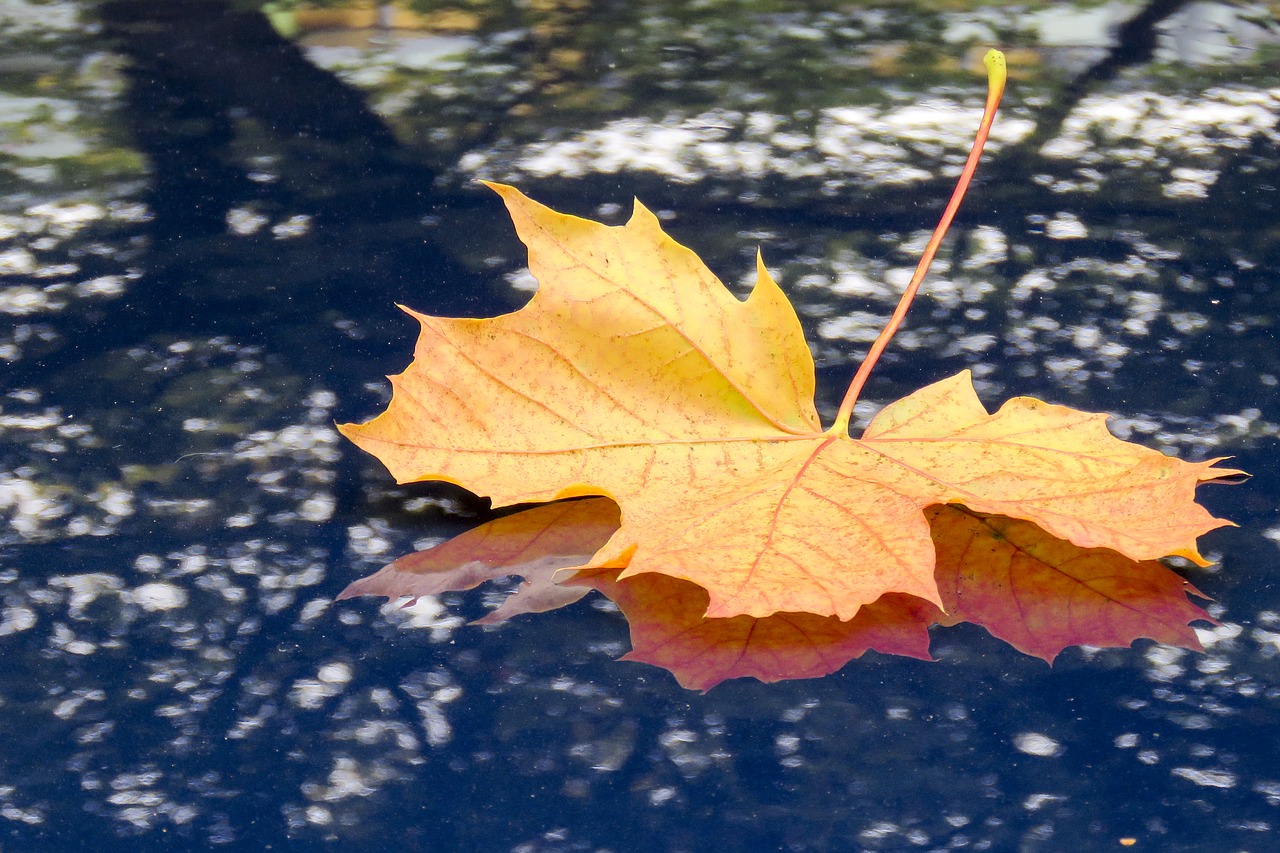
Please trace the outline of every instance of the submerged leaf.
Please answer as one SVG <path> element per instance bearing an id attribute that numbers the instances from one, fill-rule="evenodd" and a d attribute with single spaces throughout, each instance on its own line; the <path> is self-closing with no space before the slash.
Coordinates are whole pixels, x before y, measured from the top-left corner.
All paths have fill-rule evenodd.
<path id="1" fill-rule="evenodd" d="M 525 581 L 499 608 L 477 621 L 486 624 L 502 621 L 520 613 L 543 612 L 571 604 L 587 593 L 586 589 L 556 584 L 555 571 L 585 562 L 618 527 L 618 510 L 612 501 L 598 499 L 563 502 L 535 507 L 493 520 L 434 547 L 401 557 L 372 575 L 353 582 L 338 596 L 338 600 L 364 595 L 381 595 L 393 600 L 406 596 L 412 599 L 444 592 L 471 589 L 487 581 L 514 575 L 522 577 Z"/>
<path id="2" fill-rule="evenodd" d="M 684 688 L 707 690 L 726 679 L 749 676 L 765 682 L 827 675 L 869 650 L 930 660 L 928 627 L 937 611 L 932 605 L 911 596 L 892 594 L 862 608 L 850 621 L 807 613 L 778 613 L 762 618 L 741 615 L 725 618 L 704 618 L 708 598 L 705 590 L 689 582 L 651 572 L 618 581 L 617 570 L 594 570 L 582 573 L 572 583 L 587 583 L 616 602 L 630 624 L 632 650 L 621 659 L 646 663 L 670 670 Z"/>
<path id="3" fill-rule="evenodd" d="M 1197 650 L 1201 647 L 1189 622 L 1215 620 L 1185 597 L 1199 591 L 1156 561 L 1136 562 L 1107 549 L 1085 549 L 1048 535 L 1031 523 L 974 512 L 958 506 L 933 506 L 925 511 L 937 552 L 936 578 L 947 612 L 911 595 L 889 594 L 861 608 L 851 620 L 805 613 L 706 618 L 707 592 L 693 583 L 651 572 L 619 580 L 620 569 L 562 570 L 581 561 L 618 527 L 617 505 L 605 498 L 586 498 L 533 507 L 487 523 L 434 548 L 406 556 L 347 588 L 341 599 L 357 595 L 414 596 L 469 589 L 491 579 L 517 574 L 526 581 L 496 609 L 475 622 L 494 625 L 520 613 L 540 612 L 573 603 L 594 588 L 614 601 L 630 624 L 632 651 L 622 658 L 666 668 L 687 688 L 705 690 L 729 678 L 753 677 L 765 682 L 826 675 L 869 650 L 929 660 L 929 625 L 973 622 L 1024 652 L 1051 661 L 1066 645 L 1125 646 L 1142 637 Z"/>
<path id="4" fill-rule="evenodd" d="M 1202 595 L 1196 588 L 1158 561 L 1134 561 L 1105 548 L 1082 548 L 1070 542 L 1049 536 L 1029 522 L 978 513 L 951 506 L 929 508 L 928 512 L 938 553 L 937 579 L 946 610 L 942 623 L 975 622 L 1021 651 L 1050 662 L 1067 646 L 1080 644 L 1101 647 L 1126 647 L 1140 637 L 1200 651 L 1201 645 L 1189 623 L 1197 620 L 1217 624 L 1206 612 L 1189 601 L 1186 594 Z"/>

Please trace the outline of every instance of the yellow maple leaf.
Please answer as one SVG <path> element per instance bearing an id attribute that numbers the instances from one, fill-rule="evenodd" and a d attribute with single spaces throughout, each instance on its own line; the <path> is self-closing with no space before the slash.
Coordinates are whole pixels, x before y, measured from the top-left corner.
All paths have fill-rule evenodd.
<path id="1" fill-rule="evenodd" d="M 708 591 L 710 617 L 798 612 L 848 619 L 885 593 L 905 593 L 941 605 L 926 506 L 949 503 L 1029 521 L 1076 546 L 1109 548 L 1138 561 L 1176 554 L 1200 561 L 1195 538 L 1222 524 L 1193 501 L 1198 483 L 1236 473 L 1207 462 L 1189 463 L 1113 437 L 1103 416 L 1018 397 L 989 415 L 978 400 L 967 370 L 885 407 L 857 440 L 837 427 L 822 429 L 812 402 L 815 369 L 796 314 L 761 262 L 751 297 L 740 302 L 638 202 L 628 224 L 612 227 L 552 211 L 508 186 L 491 185 L 502 197 L 528 250 L 539 290 L 524 309 L 482 321 L 415 315 L 422 326 L 413 364 L 396 378 L 390 407 L 367 425 L 342 425 L 342 433 L 383 461 L 398 481 L 446 480 L 492 498 L 496 506 L 585 495 L 607 495 L 621 507 L 621 528 L 585 567 L 621 567 L 620 580 L 651 571 L 691 582 Z"/>

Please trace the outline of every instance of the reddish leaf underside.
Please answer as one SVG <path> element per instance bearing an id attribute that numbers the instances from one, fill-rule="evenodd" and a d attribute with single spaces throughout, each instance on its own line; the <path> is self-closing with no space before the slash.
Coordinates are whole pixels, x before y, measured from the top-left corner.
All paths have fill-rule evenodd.
<path id="1" fill-rule="evenodd" d="M 926 510 L 938 556 L 936 577 L 945 609 L 941 624 L 974 623 L 1023 652 L 1051 662 L 1066 646 L 1126 647 L 1139 637 L 1196 650 L 1202 649 L 1190 621 L 1215 621 L 1187 598 L 1187 592 L 1203 597 L 1195 587 L 1158 561 L 1133 561 L 1109 549 L 1084 548 L 1048 535 L 1030 522 L 973 512 L 961 506 L 935 506 Z"/>
<path id="2" fill-rule="evenodd" d="M 338 596 L 339 600 L 365 595 L 380 595 L 393 600 L 407 595 L 410 599 L 447 592 L 471 589 L 489 580 L 516 575 L 525 581 L 499 608 L 478 621 L 482 623 L 498 622 L 522 613 L 548 611 L 578 601 L 588 590 L 556 584 L 552 579 L 557 570 L 583 564 L 618 529 L 618 507 L 610 500 L 595 499 L 554 503 L 523 510 L 476 527 L 434 547 L 401 557 L 372 575 L 353 582 Z"/>
<path id="3" fill-rule="evenodd" d="M 621 660 L 641 662 L 669 669 L 684 688 L 706 690 L 729 678 L 752 677 L 764 682 L 817 677 L 832 673 L 869 650 L 930 660 L 927 628 L 938 611 L 932 604 L 911 596 L 891 593 L 860 609 L 850 621 L 807 613 L 776 613 L 767 617 L 738 616 L 723 618 L 705 618 L 708 599 L 706 591 L 692 583 L 653 572 L 618 581 L 618 570 L 588 570 L 568 583 L 591 585 L 615 602 L 629 622 L 632 648 Z"/>
<path id="4" fill-rule="evenodd" d="M 487 580 L 519 574 L 526 582 L 480 623 L 496 623 L 524 612 L 540 612 L 572 603 L 594 588 L 616 602 L 630 626 L 633 650 L 623 658 L 668 669 L 685 688 L 705 690 L 729 678 L 753 677 L 765 682 L 826 675 L 869 650 L 928 659 L 930 624 L 975 623 L 1024 652 L 1051 661 L 1066 645 L 1127 646 L 1140 637 L 1199 650 L 1190 621 L 1214 621 L 1185 597 L 1197 590 L 1157 561 L 1136 562 L 1106 549 L 1085 549 L 1049 535 L 1029 522 L 977 513 L 960 506 L 934 506 L 925 511 L 937 553 L 936 579 L 948 612 L 913 596 L 891 593 L 860 609 L 853 619 L 783 612 L 764 617 L 707 618 L 707 592 L 694 584 L 658 573 L 644 573 L 619 580 L 619 569 L 565 571 L 605 541 L 618 525 L 617 506 L 607 499 L 589 498 L 535 507 L 492 521 L 434 548 L 401 558 L 373 575 L 350 585 L 341 598 L 359 595 L 418 596 L 472 588 Z"/>

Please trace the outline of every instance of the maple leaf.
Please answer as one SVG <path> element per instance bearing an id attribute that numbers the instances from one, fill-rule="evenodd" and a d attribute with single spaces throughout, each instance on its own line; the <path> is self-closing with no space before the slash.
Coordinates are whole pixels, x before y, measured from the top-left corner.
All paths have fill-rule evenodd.
<path id="1" fill-rule="evenodd" d="M 764 616 L 783 610 L 849 619 L 883 594 L 899 591 L 944 606 L 934 578 L 935 557 L 925 507 L 956 502 L 975 511 L 1024 519 L 1082 547 L 1107 547 L 1138 561 L 1178 554 L 1200 562 L 1195 538 L 1222 524 L 1193 501 L 1197 483 L 1234 473 L 1208 462 L 1189 463 L 1111 436 L 1101 416 L 1019 397 L 988 415 L 964 371 L 883 408 L 859 439 L 820 427 L 813 404 L 814 368 L 796 314 L 762 265 L 751 297 L 740 302 L 640 204 L 626 226 L 611 227 L 551 211 L 509 187 L 495 186 L 510 211 L 541 287 L 524 309 L 491 320 L 457 319 L 414 314 L 422 326 L 413 364 L 396 378 L 389 409 L 366 425 L 342 425 L 342 433 L 379 458 L 399 482 L 447 480 L 505 505 L 588 495 L 608 496 L 621 507 L 621 527 L 584 568 L 622 568 L 619 580 L 652 571 L 693 582 L 709 593 L 708 617 Z"/>
<path id="2" fill-rule="evenodd" d="M 491 498 L 495 506 L 597 495 L 616 502 L 621 517 L 606 540 L 586 558 L 587 536 L 551 562 L 573 578 L 538 575 L 533 590 L 560 602 L 564 585 L 589 584 L 615 599 L 632 624 L 634 657 L 669 667 L 685 684 L 704 687 L 726 677 L 753 675 L 764 680 L 822 674 L 870 648 L 922 655 L 930 622 L 976 621 L 1025 651 L 1051 660 L 1067 643 L 1127 644 L 1139 635 L 1194 646 L 1188 622 L 1205 615 L 1186 598 L 1179 578 L 1151 560 L 1173 554 L 1203 564 L 1195 539 L 1223 523 L 1194 502 L 1198 484 L 1240 473 L 1209 462 L 1189 463 L 1111 436 L 1102 416 L 1019 396 L 991 415 L 979 401 L 967 370 L 884 407 L 857 439 L 848 434 L 851 411 L 872 365 L 900 323 L 971 177 L 999 96 L 992 71 L 992 94 L 962 179 L 896 312 L 857 373 L 830 429 L 822 429 L 813 403 L 814 367 L 798 318 L 758 256 L 756 285 L 745 302 L 734 297 L 690 250 L 672 240 L 639 201 L 626 225 L 612 227 L 552 211 L 508 186 L 489 184 L 505 201 L 540 288 L 524 309 L 488 320 L 441 318 L 410 312 L 422 325 L 413 363 L 393 383 L 388 409 L 369 423 L 341 425 L 342 433 L 381 460 L 399 482 L 444 479 Z M 449 583 L 462 579 L 439 551 L 412 566 Z M 394 566 L 369 591 L 395 590 L 408 565 Z M 572 528 L 547 516 L 516 531 L 515 542 L 543 524 L 548 532 Z M 501 555 L 475 577 L 510 566 Z"/>

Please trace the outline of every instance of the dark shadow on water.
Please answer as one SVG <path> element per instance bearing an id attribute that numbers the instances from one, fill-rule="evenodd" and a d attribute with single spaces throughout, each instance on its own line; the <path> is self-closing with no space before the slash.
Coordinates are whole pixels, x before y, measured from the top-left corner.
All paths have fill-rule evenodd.
<path id="1" fill-rule="evenodd" d="M 491 315 L 517 306 L 495 297 L 495 271 L 465 264 L 443 247 L 434 229 L 446 203 L 454 215 L 469 204 L 500 208 L 478 190 L 441 200 L 435 174 L 404 149 L 360 95 L 306 59 L 295 44 L 276 34 L 262 14 L 224 0 L 112 0 L 99 8 L 105 38 L 127 58 L 123 118 L 150 170 L 141 198 L 151 211 L 150 220 L 132 240 L 130 266 L 142 275 L 121 301 L 69 320 L 63 331 L 69 345 L 39 362 L 17 365 L 19 383 L 59 370 L 73 370 L 99 356 L 154 337 L 221 336 L 264 347 L 302 375 L 340 385 L 353 373 L 331 367 L 369 359 L 389 370 L 401 367 L 414 324 L 393 306 L 399 302 L 445 316 Z"/>

